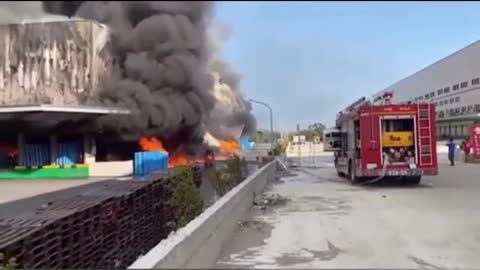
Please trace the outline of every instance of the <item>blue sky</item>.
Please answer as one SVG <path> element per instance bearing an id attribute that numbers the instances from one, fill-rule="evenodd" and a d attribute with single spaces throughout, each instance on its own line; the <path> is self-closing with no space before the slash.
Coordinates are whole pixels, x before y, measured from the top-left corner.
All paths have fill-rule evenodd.
<path id="1" fill-rule="evenodd" d="M 247 97 L 270 103 L 274 110 L 274 127 L 279 130 L 294 130 L 298 122 L 302 128 L 313 122 L 320 122 L 333 126 L 336 112 L 363 96 L 372 94 L 456 51 L 478 40 L 480 36 L 480 2 L 217 2 L 216 20 L 229 24 L 233 30 L 223 49 L 224 58 L 242 76 L 241 89 Z M 260 128 L 267 128 L 269 124 L 268 110 L 253 104 Z"/>

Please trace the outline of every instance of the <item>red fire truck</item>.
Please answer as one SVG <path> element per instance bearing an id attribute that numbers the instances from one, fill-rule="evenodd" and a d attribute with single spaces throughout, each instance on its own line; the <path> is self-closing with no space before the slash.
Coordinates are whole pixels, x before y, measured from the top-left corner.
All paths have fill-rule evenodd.
<path id="1" fill-rule="evenodd" d="M 438 169 L 436 148 L 435 109 L 434 105 L 429 103 L 418 103 L 394 104 L 390 103 L 391 94 L 384 94 L 383 99 L 371 102 L 363 98 L 355 102 L 337 115 L 336 127 L 340 133 L 340 146 L 335 152 L 335 166 L 339 175 L 348 177 L 353 184 L 363 179 L 378 179 L 391 176 L 400 177 L 408 183 L 416 184 L 420 183 L 422 175 L 438 175 Z M 378 105 L 373 102 L 383 102 Z"/>

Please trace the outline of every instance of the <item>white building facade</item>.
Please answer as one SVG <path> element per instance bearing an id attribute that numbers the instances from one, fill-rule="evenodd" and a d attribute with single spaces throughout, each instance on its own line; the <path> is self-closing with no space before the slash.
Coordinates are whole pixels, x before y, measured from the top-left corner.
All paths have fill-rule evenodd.
<path id="1" fill-rule="evenodd" d="M 437 136 L 441 138 L 453 137 L 456 138 L 464 138 L 468 136 L 468 125 L 480 122 L 480 41 L 478 41 L 442 59 L 427 67 L 379 92 L 373 97 L 374 99 L 385 92 L 388 91 L 393 93 L 393 102 L 423 102 L 428 101 L 436 104 L 437 118 Z"/>

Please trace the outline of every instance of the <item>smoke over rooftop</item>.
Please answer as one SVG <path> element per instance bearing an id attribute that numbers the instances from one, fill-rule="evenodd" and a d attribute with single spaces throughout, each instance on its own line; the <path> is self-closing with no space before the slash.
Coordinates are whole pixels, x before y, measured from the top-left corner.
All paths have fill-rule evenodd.
<path id="1" fill-rule="evenodd" d="M 208 30 L 213 13 L 213 2 L 202 1 L 198 2 L 154 1 L 126 1 L 122 2 L 104 1 L 95 2 L 91 1 L 42 1 L 44 11 L 54 14 L 81 17 L 98 21 L 109 26 L 111 33 L 110 39 L 114 60 L 110 79 L 105 81 L 99 94 L 89 102 L 126 107 L 134 113 L 130 120 L 123 121 L 112 116 L 104 118 L 99 121 L 100 128 L 113 129 L 120 133 L 160 135 L 168 148 L 176 147 L 180 144 L 190 143 L 201 140 L 206 131 L 211 131 L 216 136 L 223 136 L 227 134 L 217 131 L 233 126 L 244 125 L 249 133 L 255 126 L 255 121 L 250 112 L 250 107 L 238 91 L 239 78 L 217 55 L 218 46 L 213 46 Z M 231 94 L 223 98 L 235 100 L 237 107 L 227 110 L 224 103 L 218 101 L 218 95 L 214 92 L 216 75 L 212 75 L 212 71 L 216 71 L 223 82 L 229 85 Z M 221 117 L 216 117 L 217 113 L 222 111 L 227 112 Z"/>
<path id="2" fill-rule="evenodd" d="M 44 21 L 42 22 L 65 20 L 65 16 L 63 16 L 48 14 L 42 10 L 42 5 L 40 1 L 2 1 L 0 4 L 0 24 L 8 24 L 26 22 L 37 21 Z"/>
<path id="3" fill-rule="evenodd" d="M 209 120 L 207 122 L 207 128 L 211 133 L 217 137 L 228 137 L 238 126 L 243 126 L 243 130 L 242 134 L 247 135 L 252 135 L 256 129 L 256 120 L 251 113 L 251 105 L 244 97 L 240 91 L 240 83 L 241 79 L 239 74 L 234 71 L 222 58 L 220 54 L 223 45 L 228 39 L 233 29 L 227 24 L 218 22 L 208 29 L 208 37 L 210 55 L 209 60 L 209 69 L 212 70 L 215 80 L 214 94 L 217 102 L 216 105 L 210 114 Z"/>

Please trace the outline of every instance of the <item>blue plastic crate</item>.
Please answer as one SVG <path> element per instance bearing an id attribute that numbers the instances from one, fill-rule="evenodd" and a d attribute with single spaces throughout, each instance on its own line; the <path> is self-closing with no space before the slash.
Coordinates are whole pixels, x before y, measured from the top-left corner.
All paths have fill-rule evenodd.
<path id="1" fill-rule="evenodd" d="M 152 151 L 148 151 L 144 152 L 136 152 L 134 158 L 134 175 L 139 176 L 146 176 L 156 172 L 167 172 L 168 168 L 168 154 L 164 152 Z"/>

